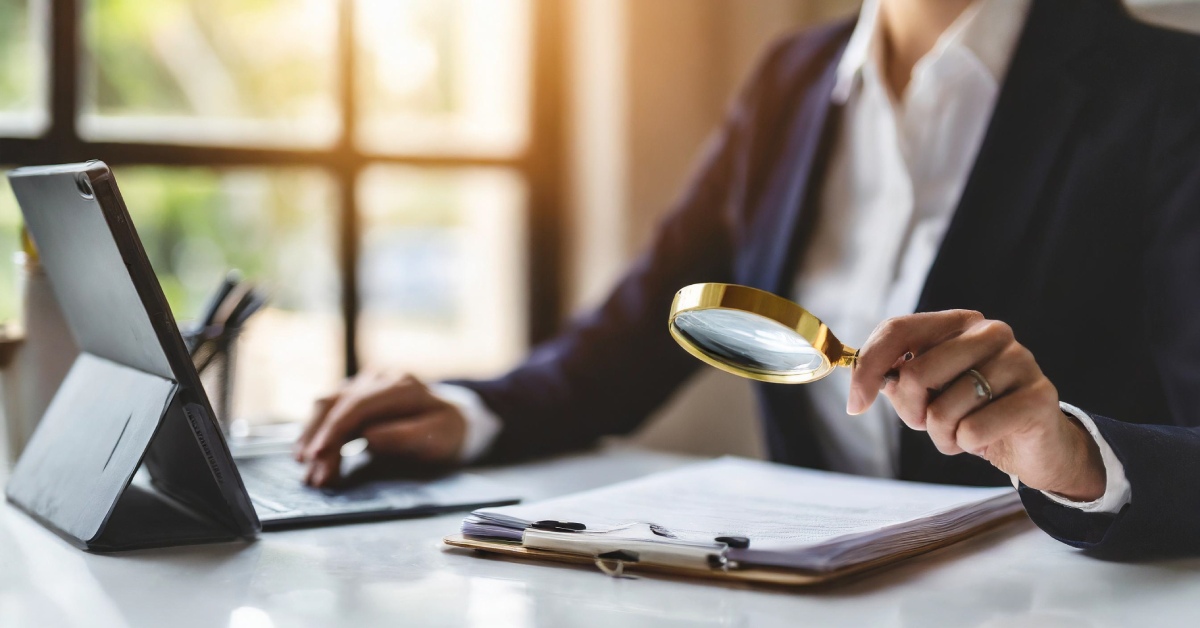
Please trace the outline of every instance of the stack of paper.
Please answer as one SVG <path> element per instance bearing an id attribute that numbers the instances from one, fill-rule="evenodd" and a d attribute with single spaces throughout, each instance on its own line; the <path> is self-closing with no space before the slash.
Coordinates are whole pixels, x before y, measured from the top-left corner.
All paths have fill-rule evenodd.
<path id="1" fill-rule="evenodd" d="M 587 492 L 530 504 L 477 510 L 465 519 L 461 531 L 468 537 L 521 541 L 525 529 L 535 522 L 548 520 L 585 524 L 585 535 L 612 534 L 649 524 L 659 542 L 712 542 L 716 537 L 733 536 L 750 539 L 749 548 L 729 548 L 727 557 L 742 564 L 826 571 L 897 555 L 959 535 L 984 523 L 1020 511 L 1021 505 L 1015 489 L 959 487 L 857 477 L 734 458 L 722 458 Z"/>

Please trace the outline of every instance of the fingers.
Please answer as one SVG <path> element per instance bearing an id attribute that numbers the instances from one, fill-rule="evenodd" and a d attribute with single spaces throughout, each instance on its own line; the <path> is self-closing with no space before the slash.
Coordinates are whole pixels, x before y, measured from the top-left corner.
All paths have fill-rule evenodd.
<path id="1" fill-rule="evenodd" d="M 912 429 L 925 429 L 926 416 L 935 399 L 943 399 L 951 386 L 956 386 L 967 370 L 974 368 L 984 375 L 992 389 L 993 398 L 1041 373 L 1028 351 L 1015 341 L 1011 330 L 1007 325 L 994 321 L 985 321 L 934 347 L 900 368 L 898 380 L 884 390 L 899 415 Z M 961 385 L 964 391 L 973 391 L 973 381 Z M 950 395 L 942 404 L 958 399 L 959 395 Z"/>
<path id="2" fill-rule="evenodd" d="M 313 415 L 294 446 L 294 454 L 296 461 L 304 462 L 304 452 L 308 444 L 321 426 L 328 413 L 340 395 L 340 391 L 317 399 L 314 403 Z"/>
<path id="3" fill-rule="evenodd" d="M 340 478 L 340 470 L 341 458 L 340 453 L 336 456 L 327 456 L 310 460 L 304 480 L 305 484 L 315 487 L 325 487 L 336 483 Z"/>
<path id="4" fill-rule="evenodd" d="M 1015 346 L 1014 336 L 1011 328 L 1003 322 L 988 320 L 969 326 L 962 333 L 926 350 L 904 365 L 898 379 L 898 387 L 901 392 L 924 398 L 928 390 L 940 391 L 960 377 L 967 370 L 987 363 L 998 354 L 1011 346 Z"/>
<path id="5" fill-rule="evenodd" d="M 465 421 L 457 409 L 449 404 L 441 408 L 398 420 L 374 422 L 362 429 L 362 437 L 367 441 L 367 450 L 377 455 L 407 458 L 424 462 L 448 461 L 455 458 L 462 444 L 465 431 Z M 318 487 L 326 486 L 336 483 L 340 476 L 340 447 L 337 455 L 322 455 L 313 459 L 305 479 L 306 483 Z"/>
<path id="6" fill-rule="evenodd" d="M 314 400 L 313 414 L 297 441 L 293 451 L 297 461 L 304 462 L 304 450 L 318 430 L 331 409 L 342 393 L 355 382 L 355 378 L 347 378 L 340 383 L 334 392 Z"/>
<path id="7" fill-rule="evenodd" d="M 448 407 L 407 420 L 375 424 L 364 429 L 363 434 L 367 441 L 368 450 L 377 454 L 407 457 L 422 461 L 437 461 L 450 459 L 457 455 L 462 443 L 465 423 L 455 408 Z"/>
<path id="8" fill-rule="evenodd" d="M 994 408 L 1009 408 L 1013 403 L 1008 398 L 1016 394 L 1019 403 L 1025 403 L 1027 385 L 1032 382 L 1036 390 L 1037 382 L 1044 381 L 1030 353 L 1023 347 L 1014 343 L 988 362 L 976 368 L 992 389 L 992 401 L 979 395 L 974 378 L 965 373 L 949 385 L 943 392 L 930 402 L 924 416 L 924 427 L 937 447 L 943 454 L 953 455 L 964 452 L 977 453 L 991 441 L 980 443 L 979 439 L 990 435 L 992 431 L 979 431 L 983 426 L 976 425 L 970 429 L 976 432 L 964 434 L 961 427 L 968 421 L 976 421 L 976 415 L 995 412 Z M 996 426 L 988 425 L 986 429 L 994 431 Z"/>
<path id="9" fill-rule="evenodd" d="M 1088 439 L 1061 411 L 1056 389 L 1044 375 L 1030 351 L 1017 342 L 1010 327 L 1000 322 L 983 320 L 979 313 L 959 311 L 895 318 L 878 327 L 861 350 L 852 377 L 848 412 L 862 412 L 875 400 L 881 385 L 898 413 L 908 426 L 926 431 L 938 450 L 947 455 L 969 452 L 984 458 L 1001 470 L 1019 476 L 1032 487 L 1065 487 L 1074 494 L 1092 495 L 1103 479 L 1090 463 L 1091 473 L 1080 473 L 1080 459 L 1089 458 Z M 978 371 L 990 391 L 990 395 L 981 395 L 970 369 Z M 917 354 L 911 360 L 906 352 Z M 889 378 L 889 369 L 897 375 Z"/>
<path id="10" fill-rule="evenodd" d="M 1001 469 L 1009 472 L 1013 470 L 1009 463 L 1012 452 L 1006 444 L 1011 436 L 1028 428 L 1035 420 L 1039 411 L 1047 406 L 1047 400 L 1056 404 L 1057 393 L 1047 380 L 1037 385 L 1024 388 L 991 402 L 962 419 L 957 428 L 956 439 L 958 447 L 962 450 L 987 459 Z"/>
<path id="11" fill-rule="evenodd" d="M 443 403 L 432 395 L 422 383 L 410 376 L 395 378 L 373 375 L 368 375 L 356 380 L 355 384 L 346 389 L 328 411 L 324 420 L 304 448 L 303 458 L 310 461 L 315 458 L 336 453 L 345 442 L 357 434 L 366 422 L 376 418 L 391 417 L 403 417 L 415 414 Z"/>
<path id="12" fill-rule="evenodd" d="M 909 352 L 919 355 L 928 348 L 941 343 L 960 334 L 973 325 L 983 320 L 983 316 L 978 312 L 963 310 L 951 310 L 943 312 L 922 313 L 890 319 L 881 324 L 872 334 L 860 351 L 852 375 L 847 412 L 853 415 L 860 414 L 871 406 L 885 382 L 886 374 Z"/>
<path id="13" fill-rule="evenodd" d="M 370 422 L 383 419 L 403 419 L 447 405 L 433 395 L 420 381 L 410 376 L 396 377 L 374 373 L 359 375 L 341 392 L 314 428 L 312 434 L 303 445 L 299 456 L 300 460 L 309 464 L 306 482 L 315 486 L 323 486 L 335 483 L 340 474 L 341 448 L 344 443 L 358 436 Z"/>
<path id="14" fill-rule="evenodd" d="M 1022 415 L 1019 411 L 1027 402 L 1022 394 L 1004 396 L 988 402 L 986 398 L 981 399 L 975 394 L 972 378 L 965 376 L 953 384 L 946 392 L 931 404 L 927 414 L 926 428 L 931 439 L 942 454 L 951 455 L 967 452 L 982 456 L 988 445 L 1019 428 Z"/>
<path id="15" fill-rule="evenodd" d="M 920 427 L 909 425 L 917 429 L 924 429 L 942 454 L 955 455 L 964 451 L 957 441 L 957 431 L 961 421 L 972 413 L 989 403 L 986 397 L 981 398 L 976 391 L 974 377 L 964 374 L 930 402 L 922 418 Z M 993 368 L 990 376 L 984 373 L 985 369 L 977 369 L 993 387 L 993 394 L 998 396 L 1012 384 L 1009 378 L 996 375 Z"/>

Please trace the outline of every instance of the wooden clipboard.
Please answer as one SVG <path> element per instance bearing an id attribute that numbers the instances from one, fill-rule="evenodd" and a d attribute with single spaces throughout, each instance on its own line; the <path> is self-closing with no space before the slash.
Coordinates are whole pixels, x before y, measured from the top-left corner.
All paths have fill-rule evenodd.
<path id="1" fill-rule="evenodd" d="M 771 567 L 752 567 L 724 570 L 671 567 L 646 563 L 623 563 L 623 571 L 791 588 L 800 588 L 829 584 L 846 578 L 886 567 L 912 557 L 945 547 L 1007 524 L 1027 518 L 1023 510 L 981 524 L 956 535 L 878 559 L 856 564 L 830 571 L 801 570 Z M 525 560 L 542 561 L 579 565 L 596 566 L 599 559 L 594 556 L 528 548 L 514 541 L 468 538 L 458 533 L 442 539 L 447 545 Z"/>

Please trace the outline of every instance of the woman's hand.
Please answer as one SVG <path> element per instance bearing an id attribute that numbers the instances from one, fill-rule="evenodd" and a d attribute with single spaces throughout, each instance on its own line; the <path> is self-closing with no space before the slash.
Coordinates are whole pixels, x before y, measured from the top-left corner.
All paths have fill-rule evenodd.
<path id="1" fill-rule="evenodd" d="M 296 459 L 309 465 L 305 481 L 314 487 L 335 484 L 339 478 L 342 445 L 352 440 L 365 437 L 368 451 L 380 455 L 398 457 L 434 464 L 452 463 L 456 460 L 463 443 L 466 427 L 465 420 L 456 406 L 434 395 L 421 381 L 410 375 L 391 375 L 379 372 L 365 372 L 347 381 L 340 390 L 317 401 L 313 418 L 296 445 Z"/>
<path id="2" fill-rule="evenodd" d="M 1004 472 L 1016 475 L 1028 486 L 1078 501 L 1091 501 L 1104 495 L 1106 475 L 1096 442 L 1078 422 L 1061 411 L 1057 390 L 1041 371 L 1030 351 L 1016 341 L 1011 328 L 1003 322 L 987 320 L 978 312 L 955 310 L 891 318 L 876 328 L 860 352 L 853 375 L 847 412 L 859 415 L 871 405 L 880 391 L 888 397 L 903 421 L 913 429 L 926 431 L 941 453 L 952 455 L 966 452 L 980 456 Z M 967 370 L 975 369 L 991 387 L 992 400 Z"/>

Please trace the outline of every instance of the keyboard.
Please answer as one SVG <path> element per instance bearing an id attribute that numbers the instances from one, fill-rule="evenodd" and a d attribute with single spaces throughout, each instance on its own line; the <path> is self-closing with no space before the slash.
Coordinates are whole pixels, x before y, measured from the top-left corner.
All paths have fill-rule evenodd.
<path id="1" fill-rule="evenodd" d="M 272 523 L 301 522 L 305 520 L 339 518 L 379 518 L 383 515 L 405 516 L 473 508 L 499 503 L 512 503 L 516 501 L 510 492 L 482 477 L 461 473 L 430 480 L 377 480 L 341 488 L 312 488 L 303 483 L 306 467 L 285 453 L 237 458 L 237 467 L 257 513 L 266 528 Z M 355 460 L 342 461 L 344 473 L 355 465 Z"/>
<path id="2" fill-rule="evenodd" d="M 305 466 L 285 454 L 239 458 L 237 465 L 252 501 L 259 513 L 302 513 L 307 516 L 413 507 L 426 495 L 421 483 L 396 481 L 378 482 L 346 489 L 313 488 L 304 484 Z"/>

